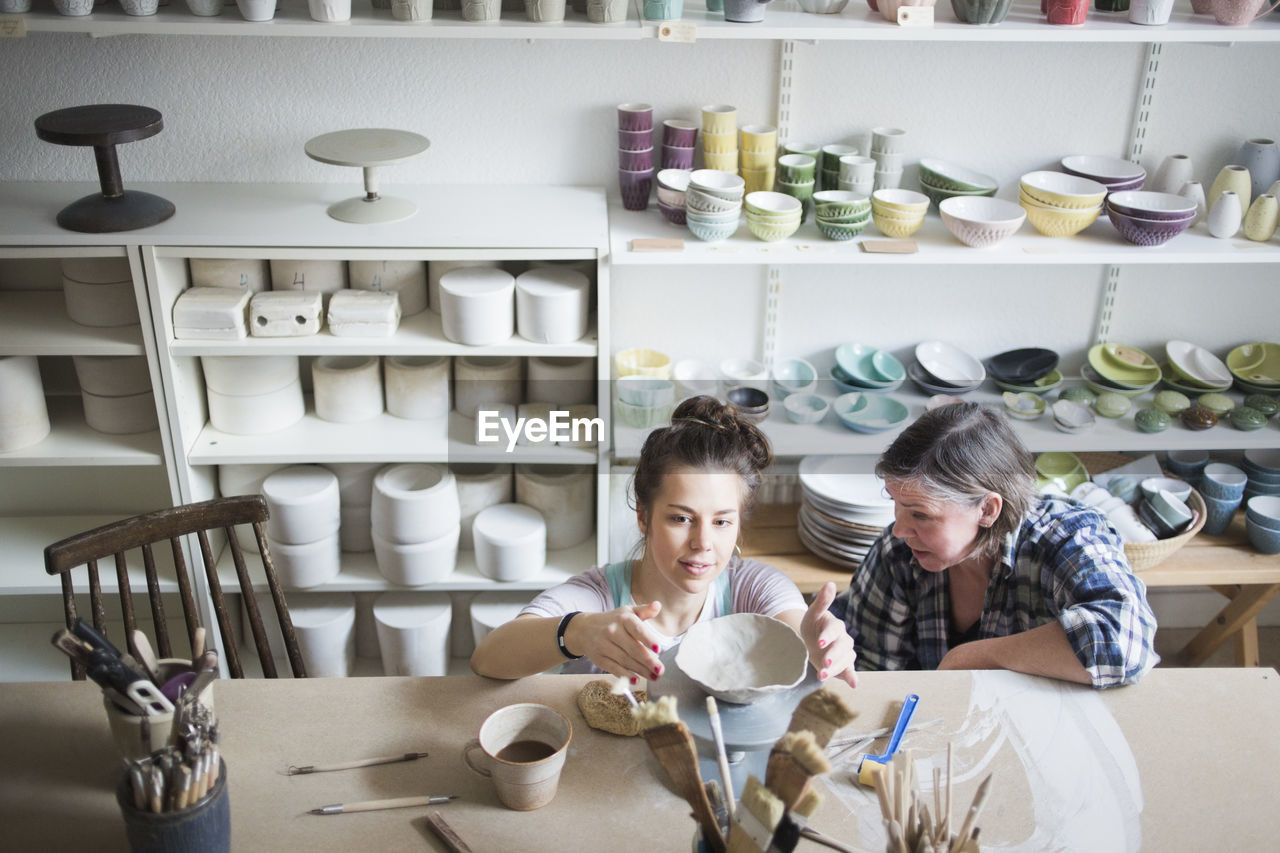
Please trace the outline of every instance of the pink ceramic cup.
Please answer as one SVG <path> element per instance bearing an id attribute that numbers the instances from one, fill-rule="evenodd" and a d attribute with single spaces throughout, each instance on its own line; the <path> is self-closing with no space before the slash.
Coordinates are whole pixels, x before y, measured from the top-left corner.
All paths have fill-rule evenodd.
<path id="1" fill-rule="evenodd" d="M 668 119 L 663 122 L 663 144 L 675 147 L 687 147 L 691 148 L 695 146 L 698 127 L 697 123 L 675 119 Z"/>
<path id="2" fill-rule="evenodd" d="M 649 148 L 639 151 L 628 151 L 620 149 L 618 153 L 620 169 L 631 171 L 653 170 L 653 149 Z"/>
<path id="3" fill-rule="evenodd" d="M 1046 14 L 1049 23 L 1055 25 L 1081 25 L 1085 22 L 1089 6 L 1089 0 L 1048 0 Z"/>
<path id="4" fill-rule="evenodd" d="M 653 135 L 651 130 L 639 130 L 633 131 L 620 129 L 618 132 L 619 148 L 628 151 L 638 151 L 653 147 Z"/>
<path id="5" fill-rule="evenodd" d="M 1221 25 L 1236 26 L 1244 26 L 1250 24 L 1254 20 L 1274 10 L 1280 4 L 1280 0 L 1269 2 L 1265 0 L 1212 0 L 1211 8 L 1216 22 Z"/>
<path id="6" fill-rule="evenodd" d="M 653 108 L 651 104 L 637 103 L 627 103 L 617 106 L 618 126 L 620 130 L 643 131 L 653 131 Z"/>

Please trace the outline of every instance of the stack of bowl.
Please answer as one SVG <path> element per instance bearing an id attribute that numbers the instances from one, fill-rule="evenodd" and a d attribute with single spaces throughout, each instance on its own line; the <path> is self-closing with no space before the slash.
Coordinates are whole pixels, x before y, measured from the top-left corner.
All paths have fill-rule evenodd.
<path id="1" fill-rule="evenodd" d="M 1245 451 L 1240 467 L 1248 477 L 1243 494 L 1246 499 L 1262 496 L 1280 496 L 1280 449 L 1252 449 Z"/>
<path id="2" fill-rule="evenodd" d="M 745 188 L 745 181 L 734 173 L 702 168 L 691 173 L 686 196 L 686 223 L 692 233 L 700 239 L 709 242 L 718 242 L 727 239 L 737 231 Z"/>
<path id="3" fill-rule="evenodd" d="M 862 231 L 871 219 L 871 203 L 869 198 L 850 191 L 834 190 L 824 190 L 813 194 L 816 222 L 820 231 L 829 239 L 843 241 L 851 239 Z"/>
<path id="4" fill-rule="evenodd" d="M 693 160 L 698 128 L 696 123 L 677 119 L 668 119 L 663 121 L 663 134 L 661 156 L 661 168 L 691 170 L 693 166 Z"/>
<path id="5" fill-rule="evenodd" d="M 631 426 L 646 427 L 658 425 L 669 420 L 674 403 L 674 382 L 669 379 L 654 376 L 632 375 L 619 378 L 616 384 L 617 400 L 616 408 L 620 419 Z"/>
<path id="6" fill-rule="evenodd" d="M 1275 394 L 1280 391 L 1280 344 L 1268 342 L 1252 342 L 1238 346 L 1229 352 L 1226 359 L 1226 364 L 1240 390 L 1246 393 Z"/>
<path id="7" fill-rule="evenodd" d="M 658 204 L 660 211 L 667 220 L 677 225 L 686 225 L 686 194 L 690 179 L 690 171 L 686 169 L 664 168 L 656 174 Z"/>
<path id="8" fill-rule="evenodd" d="M 629 210 L 643 210 L 647 209 L 654 171 L 653 154 L 653 109 L 651 105 L 638 103 L 621 104 L 617 109 L 619 146 L 618 150 L 619 166 L 619 184 L 624 207 Z"/>
<path id="9" fill-rule="evenodd" d="M 986 378 L 986 370 L 981 361 L 959 347 L 940 340 L 932 340 L 919 343 L 914 349 L 915 361 L 908 369 L 908 374 L 912 380 L 923 392 L 931 395 L 936 394 L 961 395 L 977 389 Z"/>
<path id="10" fill-rule="evenodd" d="M 874 159 L 856 154 L 841 156 L 839 163 L 838 188 L 858 193 L 865 196 L 870 196 L 875 188 L 875 169 L 876 163 Z"/>
<path id="11" fill-rule="evenodd" d="M 1095 426 L 1096 418 L 1091 410 L 1086 406 L 1072 400 L 1059 398 L 1051 408 L 1054 424 L 1057 429 L 1068 434 L 1079 434 Z"/>
<path id="12" fill-rule="evenodd" d="M 720 104 L 704 106 L 701 111 L 702 119 L 702 138 L 703 164 L 706 169 L 736 173 L 738 168 L 738 149 L 737 112 L 736 107 Z"/>
<path id="13" fill-rule="evenodd" d="M 993 196 L 998 188 L 998 183 L 994 178 L 946 161 L 930 158 L 924 158 L 918 163 L 920 189 L 938 206 L 944 199 L 957 196 Z"/>
<path id="14" fill-rule="evenodd" d="M 1065 173 L 1093 180 L 1106 186 L 1109 192 L 1141 190 L 1147 173 L 1141 165 L 1125 159 L 1101 155 L 1070 155 L 1061 159 L 1060 163 Z"/>
<path id="15" fill-rule="evenodd" d="M 860 343 L 845 343 L 835 349 L 835 362 L 829 374 L 840 393 L 885 393 L 898 389 L 906 379 L 906 371 L 901 362 L 888 352 Z"/>
<path id="16" fill-rule="evenodd" d="M 1250 542 L 1258 552 L 1265 554 L 1273 554 L 1280 553 L 1280 497 L 1272 496 L 1257 496 L 1249 499 L 1246 505 L 1246 532 Z"/>
<path id="17" fill-rule="evenodd" d="M 878 229 L 887 237 L 901 239 L 909 237 L 917 231 L 923 223 L 930 203 L 927 196 L 910 190 L 892 188 L 876 189 L 871 197 L 871 215 Z"/>
<path id="18" fill-rule="evenodd" d="M 798 199 L 802 205 L 801 222 L 806 219 L 811 208 L 816 182 L 816 162 L 813 157 L 805 154 L 785 154 L 778 159 L 776 179 L 773 189 Z"/>
<path id="19" fill-rule="evenodd" d="M 1058 387 L 1062 381 L 1062 374 L 1056 369 L 1059 359 L 1057 352 L 1043 348 L 1021 348 L 1003 352 L 987 359 L 985 366 L 988 374 L 1003 391 L 1015 393 L 1029 393 L 1042 395 Z"/>
<path id="20" fill-rule="evenodd" d="M 746 183 L 746 191 L 750 193 L 760 191 L 772 191 L 776 173 L 777 145 L 777 128 L 769 125 L 747 125 L 740 129 L 741 175 Z"/>
<path id="21" fill-rule="evenodd" d="M 803 206 L 799 200 L 787 194 L 769 191 L 754 191 L 746 194 L 744 202 L 747 225 L 752 234 L 762 241 L 771 242 L 782 240 L 794 234 L 801 224 Z"/>
<path id="22" fill-rule="evenodd" d="M 1221 535 L 1227 531 L 1244 497 L 1245 488 L 1249 478 L 1245 471 L 1233 465 L 1221 462 L 1210 462 L 1204 466 L 1198 486 L 1206 507 L 1206 519 L 1203 529 L 1208 535 Z"/>
<path id="23" fill-rule="evenodd" d="M 1233 377 L 1227 366 L 1210 351 L 1189 342 L 1180 340 L 1171 340 L 1166 343 L 1167 360 L 1162 367 L 1162 381 L 1174 388 L 1174 393 L 1180 392 L 1191 399 L 1207 393 L 1225 391 L 1231 387 Z M 1180 414 L 1182 407 L 1176 411 L 1167 411 L 1169 415 Z"/>
<path id="24" fill-rule="evenodd" d="M 1090 179 L 1052 171 L 1035 171 L 1022 176 L 1020 183 L 1019 203 L 1027 212 L 1028 218 L 1036 229 L 1045 236 L 1060 237 L 1073 236 L 1094 222 L 1100 214 L 1107 191 L 1106 186 Z"/>
<path id="25" fill-rule="evenodd" d="M 851 155 L 857 155 L 861 153 L 855 146 L 845 144 L 833 143 L 822 146 L 820 166 L 820 182 L 822 190 L 830 190 L 839 189 L 840 162 L 843 157 Z"/>
<path id="26" fill-rule="evenodd" d="M 1081 374 L 1086 385 L 1097 394 L 1112 392 L 1131 398 L 1139 396 L 1154 388 L 1161 378 L 1163 372 L 1155 360 L 1139 349 L 1123 344 L 1108 342 L 1091 347 L 1087 356 L 1087 364 L 1082 366 Z"/>
<path id="27" fill-rule="evenodd" d="M 941 218 L 949 231 L 965 245 L 976 248 L 985 248 L 997 245 L 1017 231 L 1025 220 L 1026 212 L 1014 203 L 1001 199 L 979 196 L 975 197 L 944 197 L 938 205 Z"/>
<path id="28" fill-rule="evenodd" d="M 751 423 L 758 423 L 762 421 L 768 416 L 770 400 L 768 393 L 756 387 L 740 386 L 729 389 L 726 394 L 727 401 L 730 407 L 734 409 L 740 417 Z"/>
<path id="29" fill-rule="evenodd" d="M 1184 231 L 1193 223 L 1197 215 L 1197 208 L 1195 200 L 1169 193 L 1133 190 L 1111 191 L 1105 201 L 1104 206 L 1111 223 L 1128 242 L 1143 246 L 1157 246 L 1163 244 Z"/>
<path id="30" fill-rule="evenodd" d="M 1178 535 L 1190 527 L 1194 520 L 1194 514 L 1190 507 L 1172 491 L 1165 489 L 1150 490 L 1144 487 L 1143 494 L 1137 505 L 1137 513 L 1140 519 L 1158 539 L 1167 539 Z"/>
<path id="31" fill-rule="evenodd" d="M 905 144 L 905 130 L 889 127 L 877 127 L 872 130 L 870 156 L 875 161 L 874 178 L 874 189 L 894 189 L 899 186 L 903 169 L 903 160 Z M 919 3 L 915 5 L 932 5 L 928 3 Z M 894 14 L 896 21 L 896 10 Z"/>

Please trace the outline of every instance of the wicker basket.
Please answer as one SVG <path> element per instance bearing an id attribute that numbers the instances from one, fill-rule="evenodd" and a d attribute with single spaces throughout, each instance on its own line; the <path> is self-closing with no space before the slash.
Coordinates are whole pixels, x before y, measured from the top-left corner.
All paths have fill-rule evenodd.
<path id="1" fill-rule="evenodd" d="M 1206 520 L 1207 510 L 1202 496 L 1193 488 L 1186 504 L 1193 512 L 1192 525 L 1176 536 L 1147 543 L 1125 543 L 1123 547 L 1127 559 L 1133 571 L 1138 572 L 1154 567 L 1182 547 L 1201 530 Z M 1131 462 L 1133 458 L 1121 453 L 1088 452 L 1076 454 L 1085 466 L 1091 477 Z"/>

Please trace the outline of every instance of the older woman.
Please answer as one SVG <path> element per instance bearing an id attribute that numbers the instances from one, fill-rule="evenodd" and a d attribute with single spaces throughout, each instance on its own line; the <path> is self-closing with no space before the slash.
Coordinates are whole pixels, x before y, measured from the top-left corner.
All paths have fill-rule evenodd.
<path id="1" fill-rule="evenodd" d="M 1130 571 L 1120 539 L 1104 515 L 1077 502 L 1035 494 L 1033 460 L 1001 413 L 972 403 L 955 403 L 926 413 L 904 431 L 883 454 L 876 467 L 895 506 L 895 521 L 875 541 L 847 590 L 832 603 L 832 612 L 843 620 L 858 652 L 858 669 L 1006 669 L 1101 687 L 1135 682 L 1159 660 L 1152 647 L 1157 622 L 1145 597 L 1145 584 Z"/>

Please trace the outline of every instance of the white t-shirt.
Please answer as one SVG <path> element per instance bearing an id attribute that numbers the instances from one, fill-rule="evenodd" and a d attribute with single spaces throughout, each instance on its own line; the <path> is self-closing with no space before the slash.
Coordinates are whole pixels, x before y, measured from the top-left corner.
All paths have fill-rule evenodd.
<path id="1" fill-rule="evenodd" d="M 792 581 L 775 568 L 751 559 L 744 559 L 731 566 L 709 587 L 706 601 L 696 622 L 700 622 L 730 613 L 757 613 L 772 617 L 789 610 L 806 610 L 803 597 Z M 594 613 L 606 612 L 621 606 L 633 604 L 628 583 L 619 584 L 620 577 L 630 578 L 622 563 L 604 567 L 595 567 L 543 592 L 522 609 L 521 613 L 544 617 L 559 617 L 574 611 Z M 601 673 L 586 657 L 577 660 L 567 661 L 561 671 L 565 673 Z M 668 637 L 655 630 L 662 652 L 678 644 L 684 636 Z M 615 589 L 622 590 L 621 600 L 615 600 Z"/>

